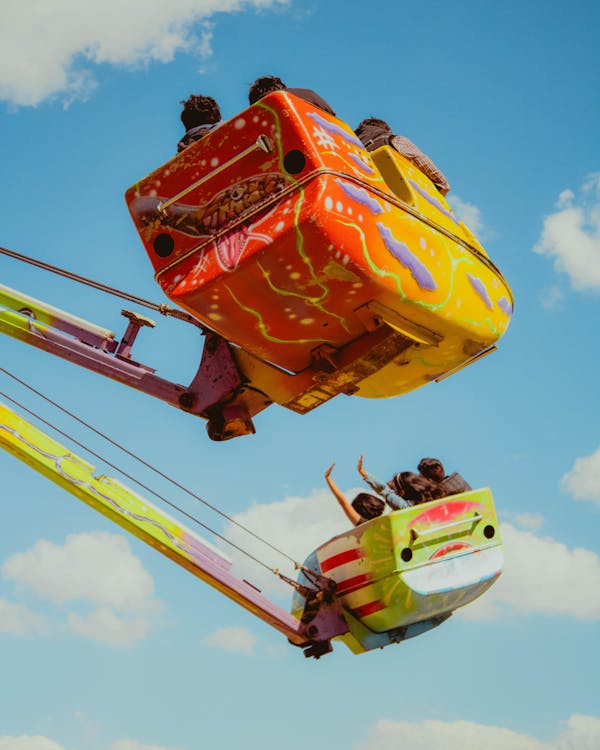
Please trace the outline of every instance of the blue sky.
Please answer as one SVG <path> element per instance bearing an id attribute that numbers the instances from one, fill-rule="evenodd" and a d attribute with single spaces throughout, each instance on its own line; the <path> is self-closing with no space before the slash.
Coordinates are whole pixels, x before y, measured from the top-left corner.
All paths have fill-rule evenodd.
<path id="1" fill-rule="evenodd" d="M 436 455 L 476 486 L 492 486 L 502 521 L 507 558 L 505 575 L 484 598 L 437 630 L 402 645 L 356 657 L 339 644 L 329 657 L 313 663 L 249 615 L 6 455 L 0 456 L 3 481 L 0 549 L 0 750 L 193 750 L 199 746 L 302 749 L 309 740 L 322 747 L 356 750 L 455 750 L 590 750 L 600 747 L 600 483 L 598 301 L 600 289 L 600 167 L 597 39 L 600 13 L 594 2 L 392 3 L 202 0 L 91 2 L 40 0 L 26 4 L 4 0 L 0 31 L 1 245 L 158 301 L 163 299 L 123 201 L 124 189 L 170 157 L 181 134 L 179 101 L 194 92 L 216 96 L 227 119 L 245 107 L 248 83 L 263 73 L 276 73 L 292 86 L 313 86 L 351 126 L 367 115 L 381 115 L 428 153 L 448 175 L 454 208 L 470 223 L 512 286 L 516 303 L 514 319 L 497 353 L 451 378 L 395 400 L 374 401 L 340 397 L 303 418 L 274 406 L 256 419 L 257 435 L 221 444 L 209 442 L 202 423 L 167 406 L 8 339 L 1 341 L 3 365 L 299 558 L 347 523 L 324 488 L 323 471 L 334 459 L 340 487 L 357 487 L 356 458 L 364 451 L 368 468 L 381 477 L 416 464 L 422 455 Z M 2 282 L 121 333 L 120 302 L 2 257 Z M 195 333 L 183 324 L 161 318 L 155 331 L 140 334 L 136 356 L 179 383 L 192 378 L 201 346 Z M 112 453 L 1 374 L 0 388 L 132 470 L 132 463 Z M 196 513 L 193 501 L 152 480 L 158 488 Z M 219 521 L 198 510 L 201 517 L 221 529 Z"/>

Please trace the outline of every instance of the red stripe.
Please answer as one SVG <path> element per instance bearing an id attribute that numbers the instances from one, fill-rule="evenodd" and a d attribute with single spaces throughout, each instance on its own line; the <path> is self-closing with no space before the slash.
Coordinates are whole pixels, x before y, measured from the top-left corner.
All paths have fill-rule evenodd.
<path id="1" fill-rule="evenodd" d="M 454 501 L 450 500 L 425 510 L 412 518 L 408 525 L 410 528 L 416 524 L 435 524 L 449 521 L 459 516 L 468 512 L 482 508 L 481 503 L 473 501 Z"/>
<path id="2" fill-rule="evenodd" d="M 375 600 L 364 605 L 358 607 L 352 610 L 354 615 L 359 619 L 379 611 L 385 608 L 384 603 L 379 600 Z"/>
<path id="3" fill-rule="evenodd" d="M 372 578 L 370 574 L 363 574 L 349 578 L 337 583 L 336 590 L 337 593 L 349 593 L 349 590 L 358 588 L 370 582 Z"/>
<path id="4" fill-rule="evenodd" d="M 363 557 L 363 552 L 361 547 L 350 549 L 328 558 L 321 563 L 321 570 L 323 574 L 335 568 Z"/>
<path id="5" fill-rule="evenodd" d="M 446 555 L 454 551 L 470 548 L 473 546 L 467 543 L 461 542 L 453 542 L 455 543 L 450 543 L 438 549 L 429 559 L 435 559 Z"/>

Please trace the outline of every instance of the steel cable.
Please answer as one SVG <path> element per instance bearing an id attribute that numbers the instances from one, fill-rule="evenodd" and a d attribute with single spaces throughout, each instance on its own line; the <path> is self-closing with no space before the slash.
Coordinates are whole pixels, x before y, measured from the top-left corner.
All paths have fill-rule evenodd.
<path id="1" fill-rule="evenodd" d="M 13 404 L 78 446 L 166 504 L 222 541 L 278 577 L 285 581 L 285 576 L 281 575 L 277 569 L 271 567 L 255 556 L 206 524 L 199 519 L 130 474 L 126 471 L 52 423 L 40 416 L 13 397 L 0 390 L 0 395 Z M 268 546 L 272 546 L 253 532 L 201 499 L 196 496 L 189 490 L 158 470 L 154 470 L 158 474 L 193 496 L 240 528 Z M 119 444 L 112 440 L 67 411 L 24 382 L 1 367 L 0 370 L 11 377 L 67 414 L 73 417 L 79 422 L 107 440 L 116 447 L 120 448 Z M 125 449 L 121 448 L 130 456 L 152 469 L 153 467 Z M 275 547 L 271 547 L 275 550 L 299 567 L 293 559 Z"/>

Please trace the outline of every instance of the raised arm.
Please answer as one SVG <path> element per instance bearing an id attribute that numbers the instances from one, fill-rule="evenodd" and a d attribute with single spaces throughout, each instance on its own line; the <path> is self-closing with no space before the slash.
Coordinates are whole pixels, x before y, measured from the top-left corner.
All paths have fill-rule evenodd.
<path id="1" fill-rule="evenodd" d="M 373 490 L 384 498 L 387 503 L 392 509 L 397 510 L 410 507 L 410 503 L 391 489 L 388 485 L 381 482 L 367 471 L 363 465 L 363 456 L 361 455 L 358 461 L 358 470 L 362 477 Z"/>
<path id="2" fill-rule="evenodd" d="M 350 521 L 354 526 L 358 525 L 362 520 L 360 515 L 351 505 L 332 479 L 331 473 L 336 463 L 332 463 L 326 471 L 325 476 L 326 481 L 332 493 L 335 497 Z"/>

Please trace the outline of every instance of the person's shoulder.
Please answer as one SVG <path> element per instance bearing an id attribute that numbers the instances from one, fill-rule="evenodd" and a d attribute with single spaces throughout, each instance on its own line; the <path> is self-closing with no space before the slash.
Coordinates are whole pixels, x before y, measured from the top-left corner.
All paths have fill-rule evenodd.
<path id="1" fill-rule="evenodd" d="M 333 109 L 317 92 L 312 89 L 304 88 L 292 87 L 287 89 L 288 92 L 299 97 L 325 111 L 335 117 L 335 113 Z"/>

